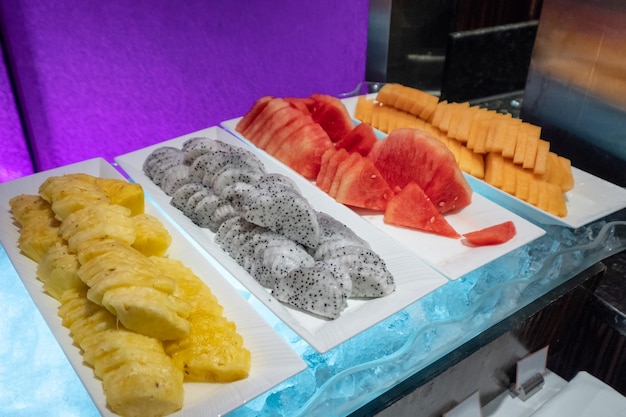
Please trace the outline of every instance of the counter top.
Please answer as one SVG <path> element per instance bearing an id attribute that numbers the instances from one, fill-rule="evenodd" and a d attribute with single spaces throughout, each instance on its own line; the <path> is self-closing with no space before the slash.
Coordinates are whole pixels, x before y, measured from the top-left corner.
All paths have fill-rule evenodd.
<path id="1" fill-rule="evenodd" d="M 451 353 L 463 356 L 462 346 L 591 266 L 623 250 L 626 246 L 626 210 L 622 211 L 575 230 L 559 226 L 543 226 L 547 232 L 544 236 L 455 281 L 451 281 L 391 317 L 324 354 L 319 354 L 277 319 L 272 325 L 285 338 L 307 363 L 307 369 L 232 412 L 231 416 L 270 415 L 274 416 L 319 415 L 346 415 L 384 394 L 397 385 Z M 37 415 L 80 416 L 98 415 L 97 410 L 26 291 L 3 248 L 0 252 L 0 302 L 4 309 L 0 321 L 0 335 L 4 342 L 0 351 L 0 414 L 7 416 Z"/>

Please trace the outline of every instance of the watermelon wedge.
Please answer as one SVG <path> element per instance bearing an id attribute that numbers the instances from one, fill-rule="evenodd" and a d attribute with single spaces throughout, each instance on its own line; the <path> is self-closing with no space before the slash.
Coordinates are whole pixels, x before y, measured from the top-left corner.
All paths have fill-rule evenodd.
<path id="1" fill-rule="evenodd" d="M 311 114 L 309 109 L 313 104 L 313 99 L 309 98 L 286 97 L 288 98 L 284 98 L 292 107 L 299 110 L 304 114 L 309 115 Z"/>
<path id="2" fill-rule="evenodd" d="M 279 147 L 272 152 L 268 151 L 273 156 L 309 180 L 315 180 L 320 170 L 322 156 L 327 150 L 332 148 L 333 144 L 324 130 L 317 123 L 308 123 L 303 126 L 292 134 L 284 138 Z"/>
<path id="3" fill-rule="evenodd" d="M 349 157 L 350 153 L 343 149 L 330 148 L 322 156 L 320 169 L 316 181 L 316 185 L 323 191 L 327 193 L 329 192 L 330 188 L 338 167 L 341 162 Z"/>
<path id="4" fill-rule="evenodd" d="M 260 98 L 254 103 L 252 107 L 242 118 L 236 125 L 236 131 L 243 134 L 265 107 L 273 98 L 272 96 L 265 96 Z"/>
<path id="5" fill-rule="evenodd" d="M 470 245 L 476 246 L 495 245 L 507 242 L 516 235 L 516 229 L 515 224 L 511 221 L 507 221 L 502 223 L 501 223 L 475 231 L 463 234 L 464 237 Z"/>
<path id="6" fill-rule="evenodd" d="M 382 176 L 371 160 L 355 152 L 351 155 L 357 155 L 355 163 L 349 165 L 339 178 L 339 180 L 334 197 L 337 202 L 350 206 L 364 208 L 372 210 L 381 211 L 385 210 L 391 198 L 394 196 L 394 192 Z"/>
<path id="7" fill-rule="evenodd" d="M 377 138 L 372 127 L 365 123 L 361 123 L 356 126 L 346 135 L 335 143 L 335 147 L 338 149 L 343 148 L 350 152 L 357 152 L 364 156 L 367 156 L 378 139 Z"/>
<path id="8" fill-rule="evenodd" d="M 341 161 L 337 167 L 335 174 L 332 179 L 332 181 L 328 193 L 331 197 L 335 198 L 338 190 L 341 179 L 345 173 L 349 171 L 352 167 L 358 163 L 360 159 L 360 155 L 356 153 L 351 153 L 345 160 Z"/>
<path id="9" fill-rule="evenodd" d="M 271 114 L 268 119 L 264 121 L 263 129 L 260 129 L 255 136 L 254 142 L 256 146 L 269 152 L 268 146 L 272 145 L 277 148 L 280 139 L 276 137 L 282 133 L 287 134 L 289 126 L 292 129 L 300 128 L 292 123 L 303 120 L 303 116 L 298 109 L 296 109 L 290 106 L 285 106 Z"/>
<path id="10" fill-rule="evenodd" d="M 460 236 L 437 209 L 430 199 L 416 182 L 410 182 L 397 194 L 389 201 L 384 213 L 383 221 L 388 224 L 416 229 L 451 238 L 459 238 Z"/>
<path id="11" fill-rule="evenodd" d="M 471 203 L 472 190 L 456 162 L 453 154 L 444 144 L 424 131 L 411 128 L 402 128 L 394 130 L 385 138 L 376 142 L 368 155 L 375 165 L 392 188 L 398 187 L 402 189 L 411 182 L 416 182 L 434 204 L 440 214 L 459 210 Z"/>
<path id="12" fill-rule="evenodd" d="M 335 142 L 342 138 L 354 128 L 354 123 L 347 109 L 341 100 L 333 96 L 321 94 L 312 94 L 309 98 L 313 101 L 309 106 L 309 110 L 314 120 L 325 130 L 332 141 Z"/>
<path id="13" fill-rule="evenodd" d="M 273 114 L 279 110 L 289 107 L 289 103 L 280 98 L 272 98 L 265 106 L 250 125 L 246 129 L 241 132 L 243 136 L 256 145 L 259 139 L 259 136 L 266 127 Z"/>

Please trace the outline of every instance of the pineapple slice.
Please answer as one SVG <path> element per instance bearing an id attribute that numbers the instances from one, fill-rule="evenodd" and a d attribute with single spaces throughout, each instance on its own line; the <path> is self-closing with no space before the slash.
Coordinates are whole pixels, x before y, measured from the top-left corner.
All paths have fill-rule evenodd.
<path id="1" fill-rule="evenodd" d="M 133 243 L 136 237 L 136 232 L 134 224 L 130 216 L 130 209 L 118 205 L 108 204 L 93 204 L 70 214 L 62 223 L 59 229 L 61 235 L 68 243 L 70 251 L 75 252 L 76 248 L 82 242 L 100 238 L 114 238 L 129 245 Z"/>
<path id="2" fill-rule="evenodd" d="M 145 205 L 144 191 L 141 185 L 137 183 L 132 183 L 122 179 L 96 178 L 95 183 L 103 189 L 108 196 L 111 203 L 123 206 L 129 208 L 131 211 L 131 216 L 135 216 L 144 213 Z"/>
<path id="3" fill-rule="evenodd" d="M 76 255 L 69 253 L 67 246 L 64 242 L 58 242 L 54 246 L 50 247 L 47 252 L 43 255 L 37 267 L 36 275 L 44 284 L 44 289 L 55 299 L 60 300 L 61 296 L 65 290 L 74 288 L 80 289 L 86 286 L 78 276 L 77 272 L 79 265 Z"/>
<path id="4" fill-rule="evenodd" d="M 158 219 L 146 213 L 142 213 L 132 217 L 136 231 L 136 237 L 131 246 L 147 256 L 163 256 L 166 252 L 170 245 L 172 240 L 171 236 L 168 231 Z"/>
<path id="5" fill-rule="evenodd" d="M 247 377 L 251 363 L 251 355 L 249 350 L 244 347 L 241 335 L 237 333 L 235 324 L 223 316 L 223 308 L 207 285 L 187 267 L 179 261 L 166 258 L 159 258 L 153 257 L 152 259 L 163 273 L 176 279 L 178 285 L 175 294 L 191 303 L 191 311 L 188 318 L 190 322 L 190 332 L 188 336 L 179 340 L 169 341 L 164 342 L 165 350 L 185 373 L 185 381 L 223 382 L 235 381 Z"/>

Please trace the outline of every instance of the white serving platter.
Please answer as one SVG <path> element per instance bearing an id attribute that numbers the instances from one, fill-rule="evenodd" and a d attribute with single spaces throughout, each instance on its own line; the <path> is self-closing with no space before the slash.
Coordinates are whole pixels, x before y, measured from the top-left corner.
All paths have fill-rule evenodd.
<path id="1" fill-rule="evenodd" d="M 252 358 L 250 375 L 245 380 L 225 384 L 195 383 L 184 383 L 185 397 L 183 409 L 174 415 L 189 417 L 197 417 L 209 415 L 222 415 L 238 407 L 305 369 L 306 365 L 293 349 L 267 323 L 227 279 L 227 272 L 168 220 L 166 216 L 151 203 L 146 200 L 146 212 L 155 216 L 167 227 L 173 239 L 167 255 L 181 261 L 206 282 L 223 306 L 225 316 L 236 323 L 238 331 L 244 338 L 244 344 L 251 352 Z M 47 177 L 72 173 L 84 173 L 96 176 L 112 178 L 124 178 L 117 170 L 103 159 L 96 158 L 0 184 L 0 240 L 31 297 L 89 393 L 101 414 L 105 416 L 116 415 L 108 409 L 100 380 L 95 378 L 92 369 L 84 364 L 78 347 L 74 345 L 68 330 L 62 324 L 57 314 L 59 303 L 44 291 L 41 283 L 36 277 L 36 263 L 21 253 L 17 246 L 19 231 L 10 212 L 9 199 L 20 194 L 37 194 L 39 186 Z"/>
<path id="2" fill-rule="evenodd" d="M 540 224 L 565 226 L 572 228 L 578 228 L 609 215 L 626 207 L 626 189 L 576 168 L 572 167 L 574 179 L 574 188 L 566 193 L 566 203 L 569 213 L 564 217 L 559 217 L 538 208 L 477 178 L 470 175 L 465 175 L 472 188 L 478 193 L 521 216 L 532 220 Z M 358 97 L 351 97 L 342 100 L 350 113 L 354 117 Z M 377 93 L 367 95 L 367 99 L 376 99 Z"/>
<path id="3" fill-rule="evenodd" d="M 210 254 L 228 270 L 253 294 L 287 325 L 318 351 L 324 353 L 397 312 L 447 282 L 446 278 L 417 257 L 411 250 L 378 229 L 346 207 L 337 203 L 307 180 L 263 152 L 251 148 L 264 164 L 267 172 L 276 172 L 290 176 L 297 184 L 303 196 L 309 200 L 316 210 L 326 212 L 345 224 L 364 238 L 383 259 L 396 281 L 396 291 L 385 297 L 365 301 L 350 299 L 347 307 L 339 318 L 334 320 L 325 320 L 277 302 L 267 290 L 255 281 L 253 277 L 214 242 L 214 232 L 198 227 L 181 212 L 169 204 L 170 198 L 143 173 L 142 166 L 148 155 L 157 148 L 164 146 L 182 147 L 183 143 L 190 138 L 198 136 L 210 137 L 235 145 L 245 147 L 249 146 L 223 129 L 212 127 L 114 158 L 120 167 L 134 180 L 143 185 L 144 189 L 160 207 Z"/>
<path id="4" fill-rule="evenodd" d="M 451 280 L 457 279 L 545 234 L 545 230 L 475 192 L 472 197 L 472 203 L 457 213 L 445 215 L 450 224 L 460 235 L 510 220 L 514 222 L 517 232 L 513 239 L 500 245 L 477 247 L 471 247 L 466 244 L 463 239 L 454 239 L 416 230 L 386 224 L 383 220 L 383 213 L 374 213 L 363 210 L 354 210 L 354 212 L 413 252 L 418 257 Z M 258 154 L 263 154 L 270 158 L 276 160 L 255 146 L 234 130 L 241 117 L 223 122 L 222 126 L 232 134 L 255 149 Z M 313 185 L 318 192 L 326 196 L 323 192 Z"/>

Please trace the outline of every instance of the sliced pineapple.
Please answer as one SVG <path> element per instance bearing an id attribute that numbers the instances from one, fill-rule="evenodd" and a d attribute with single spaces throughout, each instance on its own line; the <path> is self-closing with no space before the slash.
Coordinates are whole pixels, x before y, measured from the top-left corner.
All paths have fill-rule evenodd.
<path id="1" fill-rule="evenodd" d="M 79 277 L 77 273 L 79 267 L 79 263 L 75 254 L 69 253 L 69 250 L 65 242 L 59 241 L 46 252 L 42 257 L 37 267 L 36 275 L 44 284 L 44 288 L 50 295 L 59 301 L 64 291 L 70 289 L 80 289 L 86 286 Z"/>
<path id="2" fill-rule="evenodd" d="M 144 213 L 145 205 L 144 191 L 141 185 L 137 183 L 132 183 L 122 179 L 100 178 L 96 178 L 95 183 L 103 189 L 108 196 L 111 203 L 123 206 L 129 208 L 131 211 L 131 216 L 135 216 Z"/>
<path id="3" fill-rule="evenodd" d="M 186 381 L 226 382 L 244 379 L 249 373 L 251 362 L 251 355 L 249 350 L 244 347 L 243 338 L 237 332 L 235 324 L 223 316 L 223 308 L 209 288 L 194 272 L 179 261 L 166 258 L 158 258 L 152 258 L 163 273 L 174 278 L 178 284 L 175 294 L 190 302 L 191 310 L 188 319 L 190 323 L 190 332 L 188 336 L 179 340 L 168 341 L 164 342 L 166 351 L 184 372 Z"/>
<path id="4" fill-rule="evenodd" d="M 136 249 L 146 256 L 161 256 L 166 253 L 171 244 L 172 238 L 168 231 L 158 219 L 151 215 L 144 213 L 132 217 L 136 231 L 136 237 L 131 246 Z"/>

